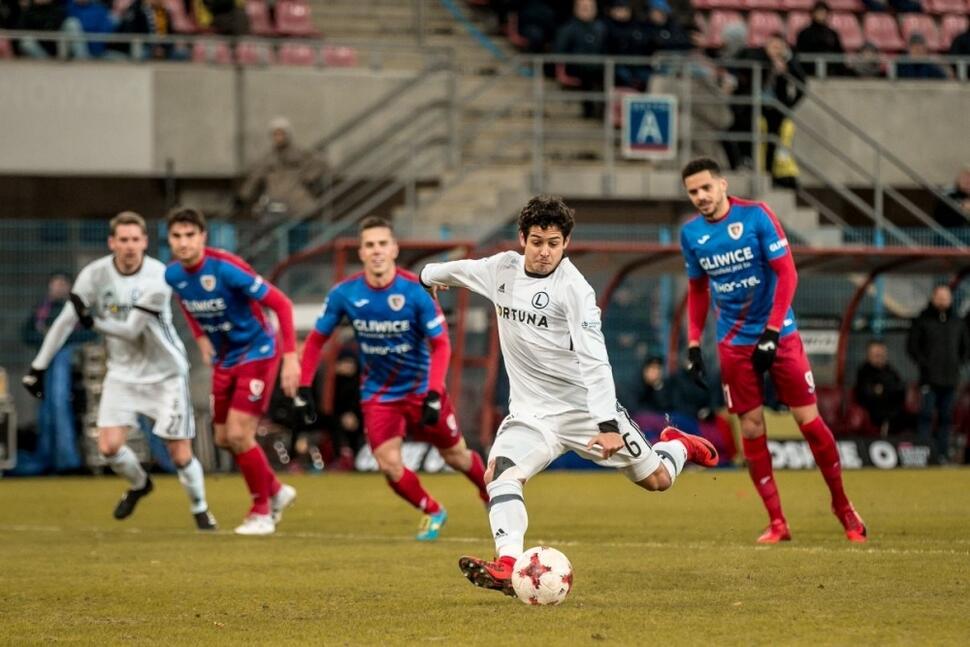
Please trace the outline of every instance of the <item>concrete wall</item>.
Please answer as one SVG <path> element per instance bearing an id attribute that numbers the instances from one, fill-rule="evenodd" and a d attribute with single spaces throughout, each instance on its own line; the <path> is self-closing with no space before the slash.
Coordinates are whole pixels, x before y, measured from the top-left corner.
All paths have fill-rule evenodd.
<path id="1" fill-rule="evenodd" d="M 397 71 L 302 69 L 275 67 L 237 71 L 227 67 L 175 64 L 127 65 L 38 63 L 14 61 L 0 64 L 0 175 L 96 175 L 163 176 L 167 159 L 172 159 L 179 177 L 232 177 L 269 149 L 267 123 L 274 115 L 286 115 L 292 121 L 297 139 L 307 144 L 318 141 L 412 75 Z M 442 97 L 446 87 L 443 79 L 425 91 Z M 340 160 L 342 149 L 327 152 L 334 162 Z"/>
<path id="2" fill-rule="evenodd" d="M 836 79 L 812 82 L 810 87 L 817 95 L 890 151 L 907 163 L 928 181 L 938 184 L 951 184 L 959 169 L 970 161 L 970 84 L 956 82 L 859 80 Z M 875 157 L 861 139 L 830 118 L 813 101 L 801 101 L 796 110 L 796 115 L 837 145 L 840 150 L 868 170 L 874 169 Z M 818 142 L 804 132 L 796 135 L 796 149 L 827 173 L 848 184 L 863 186 L 872 184 L 824 149 Z M 887 163 L 882 163 L 883 180 L 901 186 L 913 185 L 912 181 Z M 814 184 L 808 176 L 803 179 L 810 185 Z"/>

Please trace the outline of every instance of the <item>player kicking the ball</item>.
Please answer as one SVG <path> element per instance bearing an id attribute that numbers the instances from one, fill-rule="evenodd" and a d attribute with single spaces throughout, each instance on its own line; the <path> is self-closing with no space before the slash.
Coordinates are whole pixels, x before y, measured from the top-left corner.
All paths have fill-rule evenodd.
<path id="1" fill-rule="evenodd" d="M 212 411 L 216 445 L 228 449 L 234 456 L 252 497 L 252 505 L 247 516 L 235 532 L 242 535 L 268 535 L 274 533 L 283 511 L 296 497 L 295 489 L 278 481 L 262 449 L 255 441 L 258 422 L 268 407 L 282 356 L 281 386 L 286 396 L 295 397 L 299 381 L 299 367 L 295 350 L 292 304 L 282 292 L 262 279 L 245 261 L 225 251 L 206 247 L 206 219 L 199 210 L 178 207 L 168 215 L 168 240 L 175 262 L 167 267 L 165 279 L 177 295 L 205 362 L 212 365 Z M 279 322 L 281 341 L 276 336 L 263 315 L 262 305 L 275 311 Z"/>
<path id="2" fill-rule="evenodd" d="M 459 568 L 474 585 L 514 595 L 510 577 L 516 559 L 523 551 L 528 519 L 523 497 L 523 485 L 568 450 L 601 465 L 617 468 L 634 483 L 651 492 L 669 489 L 688 460 L 707 467 L 717 465 L 717 451 L 705 440 L 668 427 L 661 433 L 661 441 L 651 448 L 617 399 L 593 289 L 565 255 L 574 223 L 573 211 L 559 197 L 537 196 L 524 207 L 518 218 L 519 240 L 524 253 L 506 252 L 482 259 L 428 264 L 420 273 L 421 282 L 432 291 L 450 286 L 467 288 L 490 299 L 495 305 L 501 346 L 510 382 L 510 413 L 501 424 L 490 452 L 486 479 L 489 498 L 489 518 L 497 554 L 494 562 L 468 556 L 459 559 Z"/>
<path id="3" fill-rule="evenodd" d="M 321 314 L 307 340 L 302 361 L 301 400 L 309 404 L 313 399 L 309 388 L 318 365 L 321 348 L 344 317 L 351 321 L 359 346 L 361 361 L 361 401 L 366 436 L 379 467 L 396 494 L 424 513 L 417 537 L 421 541 L 435 540 L 447 518 L 446 510 L 423 487 L 416 474 L 404 466 L 401 451 L 404 435 L 433 444 L 450 467 L 463 473 L 475 485 L 484 501 L 488 500 L 484 480 L 484 465 L 479 454 L 468 449 L 460 432 L 452 406 L 445 389 L 445 379 L 450 358 L 450 344 L 443 314 L 437 304 L 420 285 L 416 276 L 396 267 L 398 248 L 390 223 L 382 218 L 370 217 L 361 222 L 359 254 L 364 270 L 334 286 L 328 295 Z"/>
<path id="4" fill-rule="evenodd" d="M 792 538 L 782 510 L 767 443 L 763 407 L 764 373 L 770 373 L 780 400 L 788 405 L 813 454 L 830 491 L 832 508 L 850 542 L 866 542 L 867 529 L 844 492 L 838 452 L 832 433 L 819 415 L 811 369 L 798 332 L 791 306 L 798 278 L 784 231 L 775 215 L 764 203 L 741 200 L 727 195 L 727 183 L 715 161 L 703 157 L 689 163 L 682 171 L 684 186 L 699 215 L 682 226 L 681 245 L 689 277 L 688 308 L 689 371 L 698 379 L 703 379 L 704 371 L 700 345 L 712 292 L 717 310 L 717 339 L 723 389 L 729 410 L 740 417 L 744 453 L 752 480 L 770 516 L 770 525 L 756 541 L 771 544 Z"/>
<path id="5" fill-rule="evenodd" d="M 131 486 L 114 509 L 114 517 L 120 520 L 132 515 L 139 500 L 153 490 L 153 483 L 126 442 L 128 430 L 138 425 L 138 414 L 154 419 L 153 433 L 164 440 L 178 472 L 178 477 L 190 499 L 190 509 L 199 530 L 214 530 L 217 524 L 207 507 L 202 466 L 192 453 L 191 441 L 195 434 L 195 423 L 187 384 L 188 366 L 184 348 L 172 324 L 171 291 L 164 279 L 165 266 L 159 261 L 144 254 L 148 244 L 146 222 L 135 212 L 122 212 L 111 220 L 108 244 L 113 254 L 100 258 L 83 268 L 73 286 L 70 300 L 52 325 L 28 374 L 23 380 L 25 386 L 35 397 L 43 397 L 43 372 L 78 322 L 105 335 L 107 348 L 107 372 L 103 383 L 97 421 L 99 451 L 113 471 L 125 478 Z"/>

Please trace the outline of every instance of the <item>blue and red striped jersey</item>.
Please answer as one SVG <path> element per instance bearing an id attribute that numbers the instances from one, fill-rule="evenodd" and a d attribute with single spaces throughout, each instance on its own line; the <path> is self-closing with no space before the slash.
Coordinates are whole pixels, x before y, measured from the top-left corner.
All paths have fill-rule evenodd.
<path id="1" fill-rule="evenodd" d="M 769 263 L 790 253 L 788 241 L 779 220 L 766 204 L 729 197 L 730 209 L 725 217 L 712 223 L 699 214 L 684 224 L 681 230 L 681 245 L 688 276 L 692 278 L 709 277 L 711 293 L 717 316 L 717 342 L 735 345 L 755 344 L 765 329 L 772 308 L 777 278 Z M 789 307 L 780 330 L 781 338 L 797 330 L 793 311 Z"/>
<path id="2" fill-rule="evenodd" d="M 447 333 L 444 316 L 438 305 L 424 289 L 414 273 L 397 269 L 394 279 L 385 287 L 377 288 L 368 284 L 363 273 L 356 274 L 335 285 L 329 293 L 315 325 L 316 332 L 329 336 L 345 316 L 354 329 L 358 344 L 361 367 L 361 401 L 397 401 L 413 393 L 422 394 L 427 391 L 430 362 L 430 350 L 426 340 Z"/>

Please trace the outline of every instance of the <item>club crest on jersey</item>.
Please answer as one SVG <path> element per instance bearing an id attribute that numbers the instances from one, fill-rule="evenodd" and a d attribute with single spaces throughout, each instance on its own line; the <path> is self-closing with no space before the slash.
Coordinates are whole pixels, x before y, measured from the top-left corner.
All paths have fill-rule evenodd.
<path id="1" fill-rule="evenodd" d="M 532 305 L 537 309 L 542 309 L 546 307 L 549 303 L 550 299 L 548 295 L 545 291 L 540 291 L 533 296 L 532 301 Z"/>
<path id="2" fill-rule="evenodd" d="M 404 306 L 406 301 L 404 295 L 398 294 L 393 294 L 388 296 L 388 304 L 391 309 L 396 312 L 401 310 Z"/>
<path id="3" fill-rule="evenodd" d="M 216 286 L 216 276 L 209 274 L 200 276 L 200 283 L 203 288 L 207 291 L 211 291 L 215 290 Z"/>
<path id="4" fill-rule="evenodd" d="M 728 233 L 731 238 L 735 240 L 739 240 L 743 233 L 743 223 L 738 222 L 728 224 Z"/>
<path id="5" fill-rule="evenodd" d="M 261 398 L 265 388 L 265 384 L 262 380 L 254 379 L 249 382 L 250 395 L 248 400 L 255 402 Z"/>

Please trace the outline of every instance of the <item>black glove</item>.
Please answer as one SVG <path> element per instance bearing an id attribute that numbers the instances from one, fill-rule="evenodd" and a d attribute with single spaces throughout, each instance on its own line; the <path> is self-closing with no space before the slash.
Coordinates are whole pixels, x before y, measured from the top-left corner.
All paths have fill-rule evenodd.
<path id="1" fill-rule="evenodd" d="M 600 433 L 613 433 L 620 434 L 618 424 L 616 420 L 609 420 L 597 424 Z"/>
<path id="2" fill-rule="evenodd" d="M 765 329 L 755 347 L 752 357 L 752 363 L 755 370 L 759 375 L 769 370 L 773 363 L 777 352 L 779 340 L 779 332 L 771 329 Z"/>
<path id="3" fill-rule="evenodd" d="M 81 324 L 86 329 L 91 329 L 94 324 L 93 318 L 80 296 L 72 292 L 69 296 L 70 300 L 74 307 Z"/>
<path id="4" fill-rule="evenodd" d="M 439 393 L 435 391 L 428 391 L 422 406 L 422 423 L 427 426 L 432 426 L 437 424 L 440 418 L 442 404 L 441 403 L 441 397 Z"/>
<path id="5" fill-rule="evenodd" d="M 44 378 L 45 370 L 39 369 L 31 368 L 29 373 L 22 378 L 22 384 L 31 395 L 38 399 L 42 399 L 44 394 L 43 390 L 44 386 Z"/>
<path id="6" fill-rule="evenodd" d="M 297 394 L 293 399 L 293 406 L 294 410 L 300 417 L 305 425 L 311 425 L 317 421 L 317 414 L 315 402 L 312 388 L 309 386 L 300 386 Z"/>
<path id="7" fill-rule="evenodd" d="M 706 390 L 707 384 L 705 379 L 706 375 L 701 350 L 699 346 L 693 346 L 688 348 L 688 360 L 687 371 L 693 382 L 700 387 Z"/>

